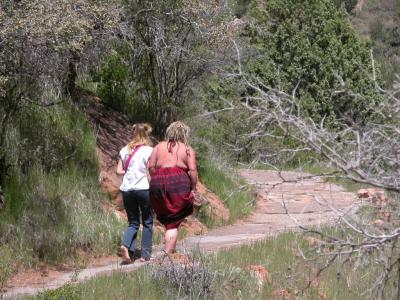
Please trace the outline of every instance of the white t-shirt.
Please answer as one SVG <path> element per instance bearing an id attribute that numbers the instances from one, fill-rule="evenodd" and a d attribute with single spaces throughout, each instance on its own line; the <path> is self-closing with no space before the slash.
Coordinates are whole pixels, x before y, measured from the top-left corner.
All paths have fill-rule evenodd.
<path id="1" fill-rule="evenodd" d="M 149 146 L 141 146 L 135 153 L 131 159 L 127 170 L 124 176 L 120 189 L 121 191 L 138 190 L 145 190 L 149 189 L 149 183 L 147 175 L 147 162 L 152 152 L 153 148 Z M 123 148 L 122 148 L 119 154 L 124 167 L 128 158 L 134 149 L 130 150 L 127 145 Z"/>

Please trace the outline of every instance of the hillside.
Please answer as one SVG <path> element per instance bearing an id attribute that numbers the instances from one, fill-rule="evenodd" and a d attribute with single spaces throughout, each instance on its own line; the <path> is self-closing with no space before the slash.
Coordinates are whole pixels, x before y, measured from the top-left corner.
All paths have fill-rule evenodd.
<path id="1" fill-rule="evenodd" d="M 390 87 L 400 71 L 400 3 L 396 0 L 384 0 L 380 1 L 372 0 L 365 0 L 360 8 L 355 10 L 351 16 L 351 20 L 354 27 L 361 35 L 371 40 L 371 45 L 374 50 L 374 54 L 375 58 L 381 66 L 381 72 L 385 87 Z"/>
<path id="2" fill-rule="evenodd" d="M 80 89 L 79 94 L 79 107 L 85 115 L 91 127 L 96 138 L 97 147 L 96 151 L 99 161 L 99 179 L 102 190 L 110 197 L 109 208 L 121 218 L 126 220 L 126 215 L 123 204 L 122 195 L 119 189 L 121 182 L 121 178 L 116 173 L 116 163 L 119 158 L 119 150 L 128 143 L 132 134 L 132 124 L 127 116 L 108 107 L 97 97 L 89 92 Z M 229 218 L 229 212 L 219 198 L 200 183 L 198 197 L 202 199 L 201 203 L 207 206 L 209 211 L 208 215 L 216 222 L 227 222 Z M 196 217 L 190 216 L 182 225 L 188 234 L 200 234 L 207 231 L 207 227 L 200 222 Z M 156 230 L 163 231 L 163 227 L 156 221 Z"/>

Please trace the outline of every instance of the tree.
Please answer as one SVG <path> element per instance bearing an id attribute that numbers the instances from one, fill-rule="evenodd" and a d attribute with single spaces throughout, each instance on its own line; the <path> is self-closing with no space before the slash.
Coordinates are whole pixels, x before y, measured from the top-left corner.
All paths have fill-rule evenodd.
<path id="1" fill-rule="evenodd" d="M 116 47 L 117 52 L 113 55 L 98 76 L 102 93 L 110 103 L 115 96 L 121 98 L 122 106 L 136 106 L 135 115 L 140 114 L 143 110 L 147 112 L 146 118 L 152 120 L 155 124 L 155 133 L 160 139 L 163 135 L 164 131 L 170 122 L 177 118 L 178 109 L 184 104 L 189 95 L 192 84 L 208 72 L 215 62 L 215 57 L 211 50 L 217 47 L 222 47 L 224 40 L 224 18 L 225 8 L 220 2 L 206 1 L 136 1 L 125 1 L 126 11 L 126 21 L 125 28 L 122 32 L 123 40 Z M 115 85 L 121 88 L 114 89 Z"/>
<path id="2" fill-rule="evenodd" d="M 297 113 L 305 108 L 303 103 L 293 90 L 284 91 L 280 86 L 270 86 L 262 84 L 258 79 L 239 71 L 244 83 L 253 90 L 255 94 L 243 98 L 242 106 L 251 113 L 259 126 L 255 126 L 248 134 L 255 138 L 274 133 L 268 131 L 268 127 L 262 127 L 266 123 L 273 124 L 297 141 L 299 148 L 281 148 L 280 151 L 296 152 L 301 151 L 313 151 L 326 160 L 335 170 L 320 175 L 327 177 L 341 177 L 356 182 L 383 189 L 390 195 L 388 204 L 368 205 L 368 210 L 361 215 L 343 211 L 331 206 L 332 210 L 336 212 L 341 222 L 337 225 L 337 231 L 329 234 L 316 228 L 300 227 L 310 233 L 318 235 L 321 239 L 320 248 L 322 255 L 326 257 L 326 264 L 318 273 L 330 266 L 337 258 L 355 267 L 366 264 L 376 280 L 370 288 L 374 296 L 384 300 L 386 288 L 394 284 L 397 288 L 397 298 L 400 298 L 400 252 L 398 246 L 400 237 L 399 218 L 400 212 L 398 202 L 400 198 L 400 120 L 400 84 L 395 85 L 394 91 L 384 91 L 379 85 L 376 76 L 373 59 L 371 59 L 372 71 L 368 79 L 372 82 L 372 87 L 385 100 L 373 108 L 373 113 L 382 117 L 377 121 L 365 124 L 351 123 L 344 119 L 338 119 L 339 126 L 334 129 L 328 127 L 323 122 L 317 123 L 309 116 Z M 334 94 L 343 94 L 353 99 L 365 96 L 352 91 L 352 84 L 345 81 L 338 71 L 336 77 L 336 87 L 330 91 Z"/>
<path id="3" fill-rule="evenodd" d="M 352 28 L 344 9 L 337 9 L 331 0 L 322 0 L 302 1 L 296 0 L 274 0 L 258 3 L 254 2 L 249 13 L 249 18 L 244 34 L 244 42 L 250 45 L 243 54 L 243 65 L 247 73 L 257 76 L 264 84 L 295 92 L 296 97 L 303 103 L 301 112 L 311 116 L 316 123 L 323 121 L 330 126 L 338 126 L 337 119 L 347 118 L 349 122 L 364 123 L 375 117 L 372 113 L 374 106 L 378 105 L 381 99 L 369 77 L 365 76 L 365 72 L 371 73 L 372 67 L 369 57 L 369 48 L 367 42 L 362 40 Z M 337 72 L 341 75 L 353 92 L 363 94 L 363 97 L 355 98 L 343 93 L 330 94 L 336 83 Z M 379 70 L 377 70 L 376 80 L 379 81 Z"/>
<path id="4" fill-rule="evenodd" d="M 0 0 L 0 175 L 0 187 L 9 167 L 7 162 L 5 145 L 6 133 L 16 114 L 24 107 L 28 107 L 32 105 L 49 106 L 57 104 L 59 100 L 57 95 L 74 93 L 77 65 L 91 47 L 106 37 L 111 35 L 119 20 L 119 11 L 114 6 L 106 1 L 62 0 L 47 1 L 37 0 Z"/>

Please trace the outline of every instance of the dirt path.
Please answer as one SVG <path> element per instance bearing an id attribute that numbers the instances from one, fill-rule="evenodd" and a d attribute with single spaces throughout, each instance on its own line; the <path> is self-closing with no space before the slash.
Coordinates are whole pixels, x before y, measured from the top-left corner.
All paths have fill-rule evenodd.
<path id="1" fill-rule="evenodd" d="M 248 183 L 256 185 L 257 195 L 257 206 L 255 212 L 247 218 L 232 225 L 212 230 L 205 235 L 189 237 L 180 242 L 179 249 L 183 251 L 198 249 L 209 252 L 245 244 L 268 237 L 285 230 L 293 230 L 299 227 L 297 222 L 303 225 L 317 225 L 331 222 L 338 216 L 329 208 L 333 205 L 336 209 L 345 210 L 353 209 L 357 199 L 356 195 L 345 191 L 337 185 L 324 183 L 320 178 L 303 179 L 307 174 L 288 172 L 279 173 L 271 171 L 242 170 L 241 174 Z M 102 265 L 84 269 L 79 271 L 71 271 L 62 273 L 52 279 L 29 286 L 14 286 L 1 296 L 5 298 L 25 294 L 34 294 L 47 289 L 53 289 L 64 285 L 70 282 L 80 282 L 100 274 L 109 274 L 113 272 L 128 271 L 134 271 L 145 264 L 137 262 L 131 265 L 121 266 L 119 258 L 112 258 Z M 154 253 L 155 257 L 161 256 L 163 252 L 159 249 L 155 249 Z M 286 210 L 282 204 L 286 204 Z"/>

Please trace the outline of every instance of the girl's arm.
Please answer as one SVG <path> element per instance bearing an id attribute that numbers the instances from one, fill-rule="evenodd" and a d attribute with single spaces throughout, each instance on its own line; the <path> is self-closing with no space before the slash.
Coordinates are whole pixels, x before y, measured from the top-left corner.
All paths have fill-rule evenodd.
<path id="1" fill-rule="evenodd" d="M 157 161 L 157 153 L 158 145 L 154 147 L 149 159 L 147 163 L 147 168 L 150 175 L 151 176 L 154 172 L 156 167 Z"/>
<path id="2" fill-rule="evenodd" d="M 118 175 L 125 175 L 126 172 L 125 171 L 123 168 L 123 163 L 121 159 L 118 160 L 118 161 L 116 173 Z"/>

